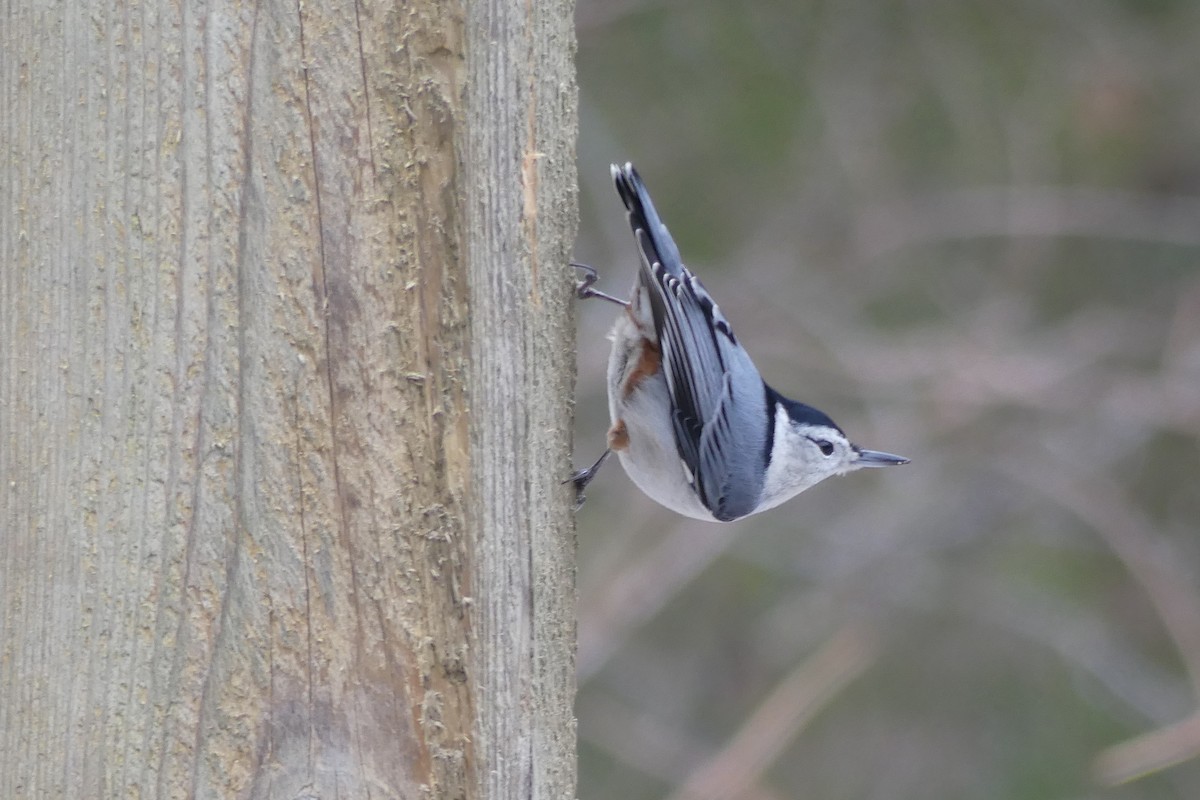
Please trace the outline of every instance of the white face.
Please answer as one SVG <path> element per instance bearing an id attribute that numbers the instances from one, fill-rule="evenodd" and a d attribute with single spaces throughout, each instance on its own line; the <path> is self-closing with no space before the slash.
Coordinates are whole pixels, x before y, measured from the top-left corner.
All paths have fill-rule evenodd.
<path id="1" fill-rule="evenodd" d="M 878 465 L 861 460 L 860 451 L 837 429 L 819 425 L 796 424 L 781 407 L 777 413 L 776 437 L 772 460 L 768 467 L 762 500 L 763 508 L 773 507 L 831 476 L 844 474 L 865 467 Z"/>
<path id="2" fill-rule="evenodd" d="M 816 466 L 817 471 L 822 472 L 824 477 L 841 474 L 858 469 L 858 451 L 840 431 L 822 426 L 793 425 L 799 436 L 797 441 L 806 453 L 805 462 Z"/>

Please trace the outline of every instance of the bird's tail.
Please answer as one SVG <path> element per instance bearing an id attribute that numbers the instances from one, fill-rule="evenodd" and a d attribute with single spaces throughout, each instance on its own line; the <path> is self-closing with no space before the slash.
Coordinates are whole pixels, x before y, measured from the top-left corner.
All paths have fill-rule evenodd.
<path id="1" fill-rule="evenodd" d="M 615 164 L 611 165 L 611 172 L 617 192 L 627 208 L 631 227 L 639 245 L 649 263 L 660 262 L 667 274 L 679 276 L 684 272 L 683 263 L 678 248 L 667 228 L 660 218 L 645 186 L 632 164 L 627 162 L 623 167 Z"/>

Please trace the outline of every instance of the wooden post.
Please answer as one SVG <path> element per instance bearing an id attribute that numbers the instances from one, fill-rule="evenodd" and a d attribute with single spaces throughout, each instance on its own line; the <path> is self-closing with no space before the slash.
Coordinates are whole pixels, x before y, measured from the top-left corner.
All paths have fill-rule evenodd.
<path id="1" fill-rule="evenodd" d="M 11 8 L 0 30 L 0 312 L 0 796 L 573 798 L 574 550 L 568 448 L 573 359 L 567 255 L 575 224 L 573 42 L 570 5 L 491 2 L 171 4 L 156 0 L 131 6 Z"/>

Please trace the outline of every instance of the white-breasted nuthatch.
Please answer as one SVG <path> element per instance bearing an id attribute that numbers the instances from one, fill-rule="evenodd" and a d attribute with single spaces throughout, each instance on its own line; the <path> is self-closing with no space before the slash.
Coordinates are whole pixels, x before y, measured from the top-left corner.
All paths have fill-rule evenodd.
<path id="1" fill-rule="evenodd" d="M 610 453 L 615 451 L 630 478 L 649 497 L 680 514 L 706 521 L 732 521 L 776 506 L 824 479 L 866 467 L 880 467 L 909 463 L 905 457 L 859 448 L 824 412 L 782 396 L 765 383 L 710 294 L 684 265 L 676 246 L 632 164 L 610 167 L 616 188 L 626 208 L 641 262 L 629 302 L 593 289 L 597 271 L 584 265 L 573 264 L 586 272 L 576 291 L 580 298 L 597 297 L 624 306 L 609 337 L 613 344 L 607 372 L 608 395 L 612 425 L 608 433 L 608 448 L 596 463 L 572 476 L 579 497 Z"/>

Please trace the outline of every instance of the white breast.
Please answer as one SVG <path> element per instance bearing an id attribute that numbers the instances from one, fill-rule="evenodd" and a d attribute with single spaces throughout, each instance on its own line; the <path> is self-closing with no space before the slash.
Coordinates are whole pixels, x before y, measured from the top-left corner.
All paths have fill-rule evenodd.
<path id="1" fill-rule="evenodd" d="M 629 477 L 649 497 L 676 512 L 695 519 L 712 522 L 716 519 L 701 502 L 690 484 L 687 468 L 679 456 L 673 433 L 668 388 L 661 369 L 652 374 L 639 377 L 631 391 L 626 391 L 627 383 L 642 363 L 644 335 L 629 314 L 622 313 L 610 334 L 613 343 L 608 372 L 608 389 L 610 413 L 614 429 L 623 424 L 626 442 L 610 441 Z"/>

